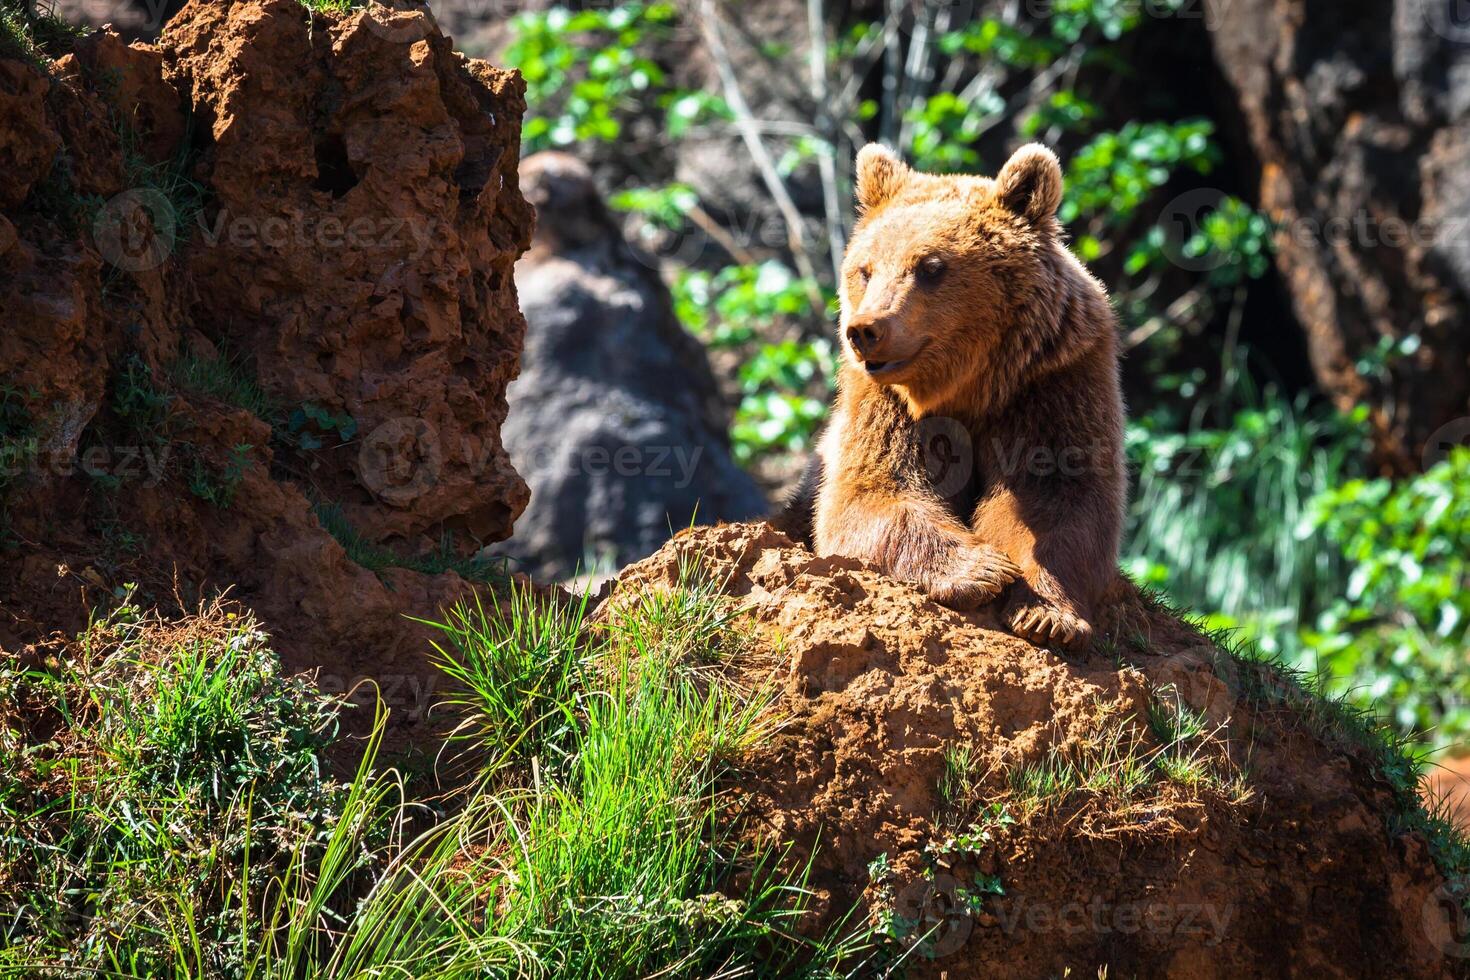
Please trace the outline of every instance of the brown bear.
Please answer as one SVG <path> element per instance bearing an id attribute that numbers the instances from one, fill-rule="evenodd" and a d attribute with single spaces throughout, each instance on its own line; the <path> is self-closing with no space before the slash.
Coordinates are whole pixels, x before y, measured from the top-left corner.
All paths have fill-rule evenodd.
<path id="1" fill-rule="evenodd" d="M 951 606 L 968 610 L 1003 596 L 1002 616 L 1013 632 L 1037 644 L 1078 650 L 1088 644 L 1100 599 L 1115 579 L 1127 484 L 1122 445 L 1124 410 L 1119 379 L 1116 323 L 1105 289 L 1066 248 L 1056 214 L 1062 195 L 1062 171 L 1053 152 L 1036 143 L 1017 150 L 995 177 L 915 173 L 881 145 L 868 145 L 857 155 L 858 222 L 844 259 L 840 286 L 842 359 L 835 409 L 801 486 L 777 523 L 822 553 L 864 558 Z"/>

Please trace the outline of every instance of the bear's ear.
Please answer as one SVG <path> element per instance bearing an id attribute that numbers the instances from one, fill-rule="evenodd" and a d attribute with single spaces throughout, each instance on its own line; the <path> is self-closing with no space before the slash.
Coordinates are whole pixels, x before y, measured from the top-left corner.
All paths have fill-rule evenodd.
<path id="1" fill-rule="evenodd" d="M 856 159 L 856 194 L 860 212 L 871 211 L 897 194 L 907 180 L 911 172 L 888 148 L 876 143 L 869 143 L 860 150 Z"/>
<path id="2" fill-rule="evenodd" d="M 1052 217 L 1061 203 L 1062 193 L 1062 173 L 1058 158 L 1050 149 L 1039 143 L 1031 143 L 1018 149 L 1002 168 L 995 180 L 995 194 L 998 201 L 1009 210 L 1036 225 Z"/>

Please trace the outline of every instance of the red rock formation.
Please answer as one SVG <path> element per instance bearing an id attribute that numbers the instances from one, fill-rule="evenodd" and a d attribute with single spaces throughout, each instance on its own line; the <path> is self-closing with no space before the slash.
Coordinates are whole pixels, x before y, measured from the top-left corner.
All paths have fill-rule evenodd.
<path id="1" fill-rule="evenodd" d="M 419 13 L 312 15 L 292 0 L 191 3 L 154 48 L 93 34 L 44 74 L 18 61 L 0 61 L 0 356 L 0 548 L 0 646 L 14 647 L 78 625 L 105 593 L 134 581 L 147 598 L 170 606 L 224 588 L 259 612 L 291 668 L 321 667 L 329 688 L 374 676 L 402 721 L 421 714 L 432 688 L 427 633 L 403 615 L 429 616 L 469 586 L 457 575 L 362 569 L 320 525 L 313 504 L 336 503 L 363 539 L 410 553 L 453 533 L 461 554 L 508 535 L 528 496 L 498 439 L 524 330 L 510 273 L 533 225 L 515 176 L 523 98 L 519 76 L 459 57 Z M 273 404 L 267 419 L 178 377 L 182 357 L 227 360 Z M 304 409 L 333 416 L 332 433 L 291 432 L 290 418 Z"/>

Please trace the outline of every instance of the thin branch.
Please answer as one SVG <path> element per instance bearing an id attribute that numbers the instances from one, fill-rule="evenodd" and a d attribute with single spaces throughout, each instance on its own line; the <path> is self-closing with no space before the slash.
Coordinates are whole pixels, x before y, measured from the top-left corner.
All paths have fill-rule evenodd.
<path id="1" fill-rule="evenodd" d="M 829 254 L 834 284 L 840 282 L 842 257 L 845 247 L 834 158 L 837 151 L 836 135 L 830 115 L 826 59 L 827 44 L 822 0 L 808 0 L 807 5 L 809 40 L 809 69 L 812 96 L 817 110 L 816 121 L 818 129 L 824 133 L 825 149 L 818 157 L 818 167 L 822 185 Z"/>
<path id="2" fill-rule="evenodd" d="M 742 246 L 733 236 L 699 205 L 695 204 L 689 210 L 687 215 L 691 221 L 713 239 L 740 264 L 748 265 L 756 263 L 755 256 Z"/>
<path id="3" fill-rule="evenodd" d="M 929 49 L 929 5 L 925 4 L 921 12 L 916 15 L 898 95 L 896 101 L 900 109 L 898 146 L 906 148 L 909 144 L 912 130 L 911 111 L 922 103 L 927 94 L 922 85 L 927 65 Z"/>
<path id="4" fill-rule="evenodd" d="M 714 0 L 702 0 L 699 21 L 706 45 L 714 62 L 723 87 L 725 100 L 735 117 L 735 123 L 764 182 L 787 226 L 788 244 L 799 272 L 807 283 L 809 300 L 814 311 L 820 315 L 825 314 L 825 305 L 817 285 L 816 274 L 809 255 L 800 213 L 790 195 L 763 141 L 754 117 L 744 97 L 719 29 L 719 16 Z"/>
<path id="5" fill-rule="evenodd" d="M 884 68 L 882 83 L 882 110 L 880 128 L 882 140 L 890 145 L 894 144 L 898 135 L 898 94 L 902 55 L 899 43 L 899 22 L 902 0 L 888 0 L 889 15 L 885 20 L 883 34 Z"/>

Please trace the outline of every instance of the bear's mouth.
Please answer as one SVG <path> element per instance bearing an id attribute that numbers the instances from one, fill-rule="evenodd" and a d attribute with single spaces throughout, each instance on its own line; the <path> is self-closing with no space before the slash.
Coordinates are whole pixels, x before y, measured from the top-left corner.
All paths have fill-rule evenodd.
<path id="1" fill-rule="evenodd" d="M 928 345 L 924 344 L 908 356 L 900 359 L 884 360 L 866 360 L 863 365 L 869 377 L 880 377 L 894 375 L 909 365 L 921 354 Z"/>
<path id="2" fill-rule="evenodd" d="M 893 373 L 908 364 L 910 359 L 888 361 L 868 361 L 863 364 L 869 376 L 876 376 Z"/>

